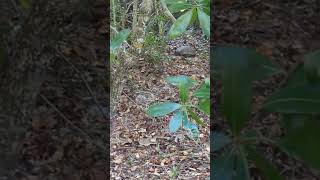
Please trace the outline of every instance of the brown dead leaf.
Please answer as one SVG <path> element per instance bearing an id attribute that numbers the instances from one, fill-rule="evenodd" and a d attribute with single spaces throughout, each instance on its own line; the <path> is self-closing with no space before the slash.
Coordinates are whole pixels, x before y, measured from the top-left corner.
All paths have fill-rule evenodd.
<path id="1" fill-rule="evenodd" d="M 134 171 L 138 168 L 138 166 L 134 166 L 129 170 Z"/>
<path id="2" fill-rule="evenodd" d="M 139 144 L 143 146 L 148 146 L 152 144 L 156 144 L 156 138 L 143 138 L 139 140 Z"/>
<path id="3" fill-rule="evenodd" d="M 117 164 L 121 164 L 123 162 L 124 156 L 122 155 L 117 155 L 119 156 L 115 156 L 115 160 L 112 161 Z"/>

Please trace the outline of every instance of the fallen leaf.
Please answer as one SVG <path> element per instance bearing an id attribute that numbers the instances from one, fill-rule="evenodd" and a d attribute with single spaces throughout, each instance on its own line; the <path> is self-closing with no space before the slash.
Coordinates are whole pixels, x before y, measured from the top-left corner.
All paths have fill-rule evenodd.
<path id="1" fill-rule="evenodd" d="M 124 156 L 123 155 L 119 155 L 114 158 L 116 159 L 112 161 L 117 164 L 121 164 L 124 158 Z"/>

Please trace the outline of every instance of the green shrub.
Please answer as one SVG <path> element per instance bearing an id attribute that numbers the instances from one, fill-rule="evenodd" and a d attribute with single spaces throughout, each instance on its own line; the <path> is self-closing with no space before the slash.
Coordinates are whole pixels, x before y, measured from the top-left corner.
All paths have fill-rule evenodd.
<path id="1" fill-rule="evenodd" d="M 170 60 L 170 58 L 169 57 L 165 55 L 166 44 L 166 40 L 164 37 L 160 37 L 156 35 L 152 32 L 149 32 L 146 36 L 144 40 L 144 44 L 143 53 L 145 59 L 150 60 L 154 62 L 161 61 Z"/>
<path id="2" fill-rule="evenodd" d="M 211 114 L 210 113 L 210 83 L 209 79 L 206 79 L 199 89 L 192 94 L 199 99 L 199 103 L 195 106 L 190 102 L 189 91 L 190 88 L 195 85 L 196 81 L 186 76 L 181 75 L 177 76 L 167 77 L 166 80 L 169 83 L 177 87 L 178 87 L 179 91 L 180 103 L 171 102 L 167 102 L 157 103 L 150 106 L 147 111 L 147 114 L 152 117 L 159 117 L 168 115 L 170 113 L 174 113 L 169 123 L 169 131 L 172 133 L 176 132 L 180 127 L 184 127 L 185 129 L 190 131 L 193 138 L 198 138 L 199 134 L 198 125 L 203 125 L 204 123 L 202 119 L 198 116 L 194 109 L 201 111 L 207 115 Z"/>
<path id="3" fill-rule="evenodd" d="M 187 30 L 187 27 L 194 23 L 197 20 L 204 34 L 208 37 L 210 37 L 210 1 L 208 0 L 196 0 L 192 1 L 186 0 L 178 0 L 180 1 L 172 0 L 162 0 L 168 5 L 168 9 L 169 9 L 171 13 L 183 13 L 179 17 L 174 23 L 171 27 L 168 34 L 170 38 L 175 38 L 177 37 Z"/>
<path id="4" fill-rule="evenodd" d="M 286 135 L 278 139 L 268 139 L 256 131 L 245 129 L 246 123 L 250 119 L 252 102 L 252 82 L 259 80 L 271 75 L 284 72 L 255 50 L 237 47 L 218 47 L 213 50 L 213 64 L 214 78 L 222 83 L 223 88 L 222 97 L 222 113 L 231 129 L 231 135 L 227 135 L 220 132 L 216 132 L 211 134 L 213 145 L 213 151 L 219 154 L 217 158 L 211 161 L 213 164 L 213 179 L 224 179 L 228 180 L 235 179 L 250 179 L 248 164 L 250 159 L 266 178 L 272 180 L 284 179 L 279 172 L 256 148 L 258 143 L 265 142 L 277 147 L 292 157 L 302 160 L 313 167 L 320 169 L 320 145 L 317 141 L 320 136 L 320 127 L 319 119 L 320 107 L 320 50 L 306 55 L 304 65 L 301 65 L 289 79 L 286 87 L 277 91 L 264 102 L 262 109 L 269 112 L 276 112 L 281 114 L 284 128 L 286 129 Z"/>

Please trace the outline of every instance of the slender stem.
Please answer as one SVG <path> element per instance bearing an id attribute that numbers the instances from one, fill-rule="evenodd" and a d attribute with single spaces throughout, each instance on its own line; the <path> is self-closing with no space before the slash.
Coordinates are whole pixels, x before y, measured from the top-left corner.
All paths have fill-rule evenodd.
<path id="1" fill-rule="evenodd" d="M 167 6 L 165 2 L 163 1 L 165 0 L 161 0 L 161 4 L 164 10 L 164 13 L 171 19 L 173 23 L 176 21 L 176 18 L 172 15 Z"/>
<path id="2" fill-rule="evenodd" d="M 133 9 L 133 14 L 132 27 L 132 31 L 134 35 L 135 36 L 137 32 L 137 24 L 138 8 L 138 0 L 134 0 Z"/>
<path id="3" fill-rule="evenodd" d="M 115 8 L 116 4 L 115 6 L 115 0 L 111 0 L 112 5 L 111 3 L 112 8 L 113 18 L 113 24 L 115 28 L 117 26 L 116 19 L 116 6 Z"/>

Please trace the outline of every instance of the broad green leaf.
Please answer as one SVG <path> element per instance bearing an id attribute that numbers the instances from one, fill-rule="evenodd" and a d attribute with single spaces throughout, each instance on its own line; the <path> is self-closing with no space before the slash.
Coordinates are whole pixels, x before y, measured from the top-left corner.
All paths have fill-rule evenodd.
<path id="1" fill-rule="evenodd" d="M 286 87 L 293 87 L 298 85 L 305 84 L 308 82 L 304 71 L 304 67 L 303 64 L 299 65 L 292 73 L 293 74 L 289 74 L 289 77 L 286 84 Z"/>
<path id="2" fill-rule="evenodd" d="M 200 0 L 198 4 L 198 8 L 201 8 L 206 14 L 210 16 L 210 1 L 208 0 Z"/>
<path id="3" fill-rule="evenodd" d="M 305 121 L 308 120 L 312 119 L 312 115 L 304 114 L 282 114 L 281 118 L 281 122 L 283 126 L 284 127 L 285 127 L 287 133 L 290 133 L 295 131 L 295 130 L 300 128 L 304 126 Z"/>
<path id="4" fill-rule="evenodd" d="M 198 8 L 197 8 L 199 23 L 200 21 L 200 26 L 202 30 L 207 37 L 210 37 L 210 16 L 205 13 L 202 9 Z"/>
<path id="5" fill-rule="evenodd" d="M 214 67 L 218 68 L 221 73 L 222 77 L 223 95 L 223 103 L 224 115 L 228 122 L 231 127 L 232 131 L 235 135 L 239 134 L 242 128 L 248 119 L 251 111 L 251 100 L 252 98 L 251 81 L 252 78 L 250 72 L 251 70 L 249 64 L 250 55 L 247 51 L 242 48 L 234 47 L 221 47 L 214 49 L 213 55 L 214 53 Z"/>
<path id="6" fill-rule="evenodd" d="M 210 98 L 210 83 L 206 82 L 197 90 L 197 91 L 193 93 L 194 96 L 200 98 Z"/>
<path id="7" fill-rule="evenodd" d="M 232 141 L 230 137 L 225 135 L 225 134 L 217 132 L 213 132 L 212 136 L 210 137 L 213 138 L 209 141 L 213 142 L 213 152 L 218 151 L 223 148 L 230 144 L 231 144 Z"/>
<path id="8" fill-rule="evenodd" d="M 190 25 L 191 25 L 198 19 L 197 8 L 193 8 L 192 11 L 192 15 L 191 20 L 189 24 Z"/>
<path id="9" fill-rule="evenodd" d="M 260 80 L 267 77 L 271 76 L 275 74 L 283 73 L 286 71 L 284 71 L 270 61 L 268 58 L 252 49 L 249 49 L 248 52 L 250 55 L 250 69 L 252 73 L 252 79 L 255 80 Z"/>
<path id="10" fill-rule="evenodd" d="M 177 3 L 173 3 L 168 6 L 169 11 L 172 13 L 180 12 L 184 10 L 189 9 L 193 7 L 193 5 L 187 2 L 175 2 Z"/>
<path id="11" fill-rule="evenodd" d="M 252 80 L 256 81 L 275 74 L 279 73 L 283 73 L 284 71 L 274 64 L 264 56 L 254 50 L 254 49 L 238 47 L 219 47 L 216 49 L 219 49 L 219 54 L 217 55 L 215 50 L 212 51 L 212 59 L 210 59 L 214 62 L 212 63 L 213 75 L 216 79 L 220 79 L 222 78 L 223 68 L 225 63 L 222 61 L 218 61 L 217 62 L 216 57 L 221 57 L 225 56 L 225 58 L 227 58 L 231 56 L 234 58 L 238 57 L 246 60 L 249 66 L 249 71 L 251 79 Z"/>
<path id="12" fill-rule="evenodd" d="M 199 2 L 200 7 L 204 9 L 204 10 L 209 16 L 210 12 L 210 0 L 197 0 L 198 4 Z"/>
<path id="13" fill-rule="evenodd" d="M 183 113 L 183 126 L 185 129 L 190 131 L 192 135 L 193 138 L 196 139 L 199 137 L 199 133 L 200 133 L 197 126 L 188 120 L 187 114 L 185 113 Z"/>
<path id="14" fill-rule="evenodd" d="M 242 147 L 243 146 L 241 146 L 237 153 L 235 157 L 235 174 L 233 180 L 250 180 L 250 178 L 248 166 L 247 158 L 245 153 Z"/>
<path id="15" fill-rule="evenodd" d="M 204 123 L 202 119 L 194 112 L 190 109 L 188 109 L 188 113 L 191 118 L 198 124 L 200 125 L 204 125 Z"/>
<path id="16" fill-rule="evenodd" d="M 166 81 L 171 84 L 178 87 L 181 86 L 186 86 L 184 87 L 188 88 L 192 87 L 195 83 L 195 81 L 189 77 L 183 75 L 179 75 L 177 76 L 172 76 L 165 78 Z"/>
<path id="17" fill-rule="evenodd" d="M 207 115 L 210 115 L 210 99 L 206 99 L 208 98 L 204 99 L 205 98 L 199 100 L 200 101 L 198 106 L 197 106 L 199 110 L 203 112 Z"/>
<path id="18" fill-rule="evenodd" d="M 174 23 L 171 27 L 168 34 L 169 34 L 169 38 L 175 38 L 182 34 L 184 32 L 185 32 L 190 22 L 192 17 L 193 9 L 191 9 L 179 17 Z"/>
<path id="19" fill-rule="evenodd" d="M 186 3 L 189 1 L 185 0 L 164 0 L 165 3 L 169 5 L 177 3 Z"/>
<path id="20" fill-rule="evenodd" d="M 181 106 L 181 105 L 177 103 L 167 102 L 163 102 L 165 103 L 159 103 L 152 105 L 148 108 L 147 113 L 150 116 L 155 117 L 164 116 L 182 107 Z"/>
<path id="21" fill-rule="evenodd" d="M 320 50 L 318 50 L 311 53 L 309 53 L 304 57 L 305 61 L 304 64 L 304 68 L 308 81 L 313 82 L 320 82 Z"/>
<path id="22" fill-rule="evenodd" d="M 266 101 L 263 107 L 267 110 L 275 112 L 285 113 L 306 114 L 320 113 L 320 83 L 312 85 L 310 84 L 304 84 L 286 88 L 280 90 L 269 97 Z"/>
<path id="23" fill-rule="evenodd" d="M 228 150 L 218 157 L 211 160 L 211 173 L 212 179 L 219 180 L 232 180 L 234 169 L 233 170 L 234 162 L 234 157 L 232 153 L 231 148 L 228 149 Z"/>
<path id="24" fill-rule="evenodd" d="M 256 151 L 253 147 L 247 146 L 246 145 L 246 149 L 248 153 L 248 158 L 253 161 L 257 168 L 259 169 L 266 179 L 267 180 L 283 180 L 283 177 L 281 177 L 280 172 L 275 168 L 273 164 L 272 164 L 260 153 Z"/>
<path id="25" fill-rule="evenodd" d="M 126 40 L 130 33 L 130 30 L 129 29 L 125 29 L 117 33 L 115 37 L 111 40 L 110 46 L 110 50 L 112 51 L 116 51 L 116 49 L 118 49 L 125 40 Z"/>
<path id="26" fill-rule="evenodd" d="M 185 85 L 180 85 L 179 88 L 179 93 L 180 99 L 182 103 L 186 103 L 188 101 L 189 95 L 188 89 L 187 89 Z"/>
<path id="27" fill-rule="evenodd" d="M 206 78 L 205 81 L 205 85 L 209 86 L 210 88 L 210 78 Z"/>
<path id="28" fill-rule="evenodd" d="M 183 119 L 182 117 L 183 121 L 183 126 L 188 126 L 189 124 L 189 120 L 187 115 L 184 111 L 183 115 Z"/>
<path id="29" fill-rule="evenodd" d="M 296 128 L 292 131 L 289 131 L 287 135 L 281 140 L 277 144 L 286 152 L 290 155 L 304 161 L 305 162 L 315 168 L 320 169 L 320 145 L 319 141 L 320 133 L 319 129 L 320 127 L 320 123 L 319 119 L 301 119 L 302 122 L 303 120 L 303 125 Z"/>
<path id="30" fill-rule="evenodd" d="M 173 116 L 170 121 L 169 124 L 169 131 L 172 133 L 176 132 L 181 126 L 182 123 L 183 113 L 182 111 L 177 111 Z"/>

